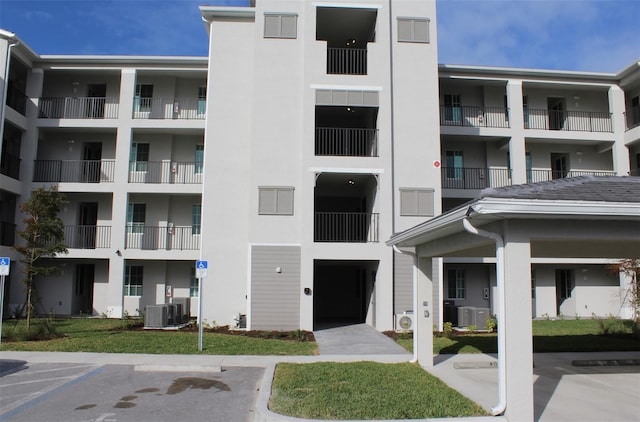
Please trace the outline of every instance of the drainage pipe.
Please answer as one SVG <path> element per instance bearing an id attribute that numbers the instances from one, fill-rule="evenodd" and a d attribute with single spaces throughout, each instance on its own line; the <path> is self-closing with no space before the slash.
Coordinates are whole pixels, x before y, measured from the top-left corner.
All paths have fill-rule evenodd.
<path id="1" fill-rule="evenodd" d="M 418 362 L 418 352 L 417 331 L 418 301 L 418 295 L 417 272 L 417 266 L 418 262 L 416 253 L 400 250 L 395 244 L 393 247 L 394 251 L 398 253 L 408 255 L 412 257 L 413 263 L 412 282 L 413 286 L 413 305 L 414 325 L 415 323 L 414 330 L 413 353 L 413 359 L 409 362 L 414 363 Z"/>
<path id="2" fill-rule="evenodd" d="M 491 409 L 491 413 L 495 416 L 503 414 L 506 408 L 506 376 L 505 353 L 505 304 L 504 281 L 504 241 L 502 237 L 496 233 L 478 229 L 472 225 L 468 219 L 468 215 L 473 211 L 470 207 L 467 215 L 463 220 L 463 225 L 466 231 L 475 235 L 491 239 L 496 243 L 496 276 L 498 295 L 497 311 L 498 329 L 498 372 L 499 394 L 499 403 Z"/>

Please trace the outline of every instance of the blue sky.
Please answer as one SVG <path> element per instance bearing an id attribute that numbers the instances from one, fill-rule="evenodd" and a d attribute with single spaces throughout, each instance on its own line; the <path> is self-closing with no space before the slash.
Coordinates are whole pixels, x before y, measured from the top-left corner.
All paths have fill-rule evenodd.
<path id="1" fill-rule="evenodd" d="M 640 58 L 640 0 L 437 0 L 439 63 L 612 72 L 617 71 Z M 0 0 L 0 27 L 15 33 L 38 54 L 89 54 L 205 56 L 207 52 L 207 36 L 198 11 L 198 5 L 243 5 L 247 0 Z"/>

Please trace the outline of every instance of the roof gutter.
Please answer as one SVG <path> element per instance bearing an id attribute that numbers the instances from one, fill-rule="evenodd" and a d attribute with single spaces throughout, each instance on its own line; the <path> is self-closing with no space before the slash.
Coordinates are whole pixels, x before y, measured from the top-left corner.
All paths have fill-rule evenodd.
<path id="1" fill-rule="evenodd" d="M 463 225 L 466 231 L 475 235 L 491 239 L 496 243 L 496 275 L 498 295 L 497 313 L 498 329 L 498 372 L 499 394 L 499 403 L 495 406 L 491 408 L 491 413 L 495 416 L 501 415 L 505 412 L 506 406 L 506 376 L 505 353 L 505 303 L 504 280 L 504 241 L 502 237 L 496 233 L 478 229 L 472 225 L 468 218 L 473 211 L 470 206 L 463 220 Z"/>

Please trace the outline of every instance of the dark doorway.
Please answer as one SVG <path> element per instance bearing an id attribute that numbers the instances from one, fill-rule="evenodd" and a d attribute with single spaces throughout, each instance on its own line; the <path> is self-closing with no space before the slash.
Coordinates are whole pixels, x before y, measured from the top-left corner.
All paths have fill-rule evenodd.
<path id="1" fill-rule="evenodd" d="M 98 142 L 85 142 L 83 148 L 82 182 L 99 183 L 101 178 L 102 143 Z"/>
<path id="2" fill-rule="evenodd" d="M 88 97 L 86 113 L 87 117 L 99 119 L 100 118 L 104 118 L 105 103 L 106 95 L 106 84 L 89 84 L 87 91 L 87 97 Z"/>
<path id="3" fill-rule="evenodd" d="M 314 288 L 313 292 L 314 308 L 314 330 L 336 326 L 365 323 L 369 309 L 369 305 L 373 291 L 378 263 L 374 261 L 343 261 L 315 260 L 314 265 Z"/>
<path id="4" fill-rule="evenodd" d="M 93 289 L 95 277 L 95 264 L 76 264 L 74 286 L 74 293 L 72 310 L 72 314 L 84 314 L 93 315 Z"/>
<path id="5" fill-rule="evenodd" d="M 565 104 L 565 99 L 557 97 L 549 97 L 548 100 L 549 126 L 549 130 L 561 130 L 563 129 L 566 117 Z"/>
<path id="6" fill-rule="evenodd" d="M 79 203 L 78 220 L 78 226 L 76 232 L 76 237 L 73 243 L 75 248 L 86 249 L 95 249 L 96 245 L 97 220 L 98 208 L 98 203 L 95 202 Z"/>
<path id="7" fill-rule="evenodd" d="M 552 179 L 559 179 L 567 177 L 569 173 L 569 158 L 567 153 L 552 153 L 551 157 Z"/>

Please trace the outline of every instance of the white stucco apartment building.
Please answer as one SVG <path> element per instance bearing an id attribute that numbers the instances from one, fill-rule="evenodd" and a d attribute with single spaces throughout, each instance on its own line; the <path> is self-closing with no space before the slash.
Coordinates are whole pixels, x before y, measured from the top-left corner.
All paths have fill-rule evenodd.
<path id="1" fill-rule="evenodd" d="M 200 7 L 211 55 L 202 57 L 40 56 L 9 32 L 0 32 L 0 70 L 7 74 L 0 86 L 4 94 L 0 207 L 0 255 L 20 259 L 10 247 L 21 240 L 14 233 L 22 225 L 18 207 L 35 187 L 56 185 L 69 199 L 61 212 L 70 253 L 54 258 L 62 273 L 37 284 L 43 313 L 132 316 L 150 305 L 188 298 L 194 316 L 198 293 L 194 262 L 208 260 L 208 275 L 203 281 L 203 319 L 232 327 L 240 319 L 250 329 L 312 329 L 335 323 L 367 323 L 382 331 L 396 328 L 396 315 L 414 309 L 412 260 L 384 244 L 391 236 L 477 197 L 482 189 L 585 175 L 637 175 L 640 167 L 640 68 L 636 62 L 616 74 L 438 65 L 435 2 L 391 1 L 300 2 L 259 0 L 251 7 Z M 558 258 L 521 264 L 532 266 L 533 317 L 630 315 L 621 297 L 625 281 L 606 272 L 607 259 L 572 257 L 570 251 L 558 251 Z M 495 258 L 459 257 L 434 260 L 434 309 L 442 325 L 455 305 L 493 309 Z M 24 299 L 18 264 L 11 267 L 5 310 L 15 310 Z"/>

